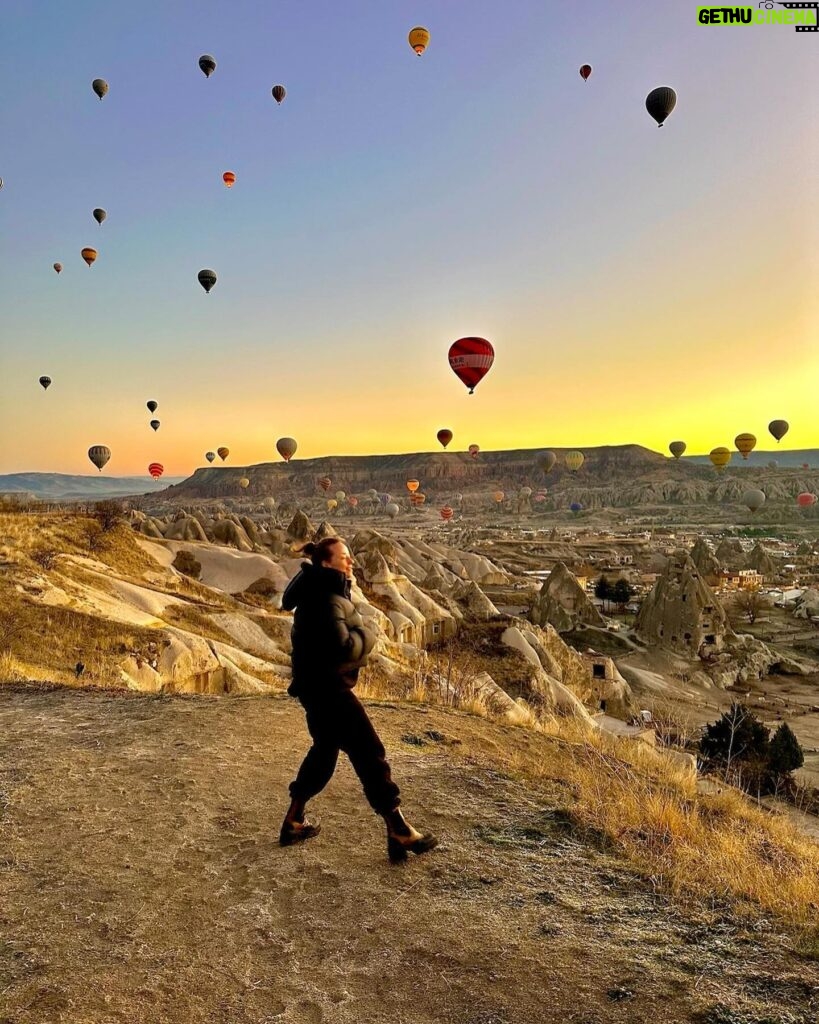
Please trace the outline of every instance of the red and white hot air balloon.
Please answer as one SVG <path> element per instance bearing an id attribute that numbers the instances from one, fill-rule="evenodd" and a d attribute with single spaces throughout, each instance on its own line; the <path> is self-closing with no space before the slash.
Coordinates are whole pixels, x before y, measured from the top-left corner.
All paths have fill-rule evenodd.
<path id="1" fill-rule="evenodd" d="M 439 511 L 441 518 L 446 522 L 450 521 L 454 514 L 454 510 L 448 505 L 443 507 Z"/>
<path id="2" fill-rule="evenodd" d="M 469 390 L 470 394 L 474 393 L 474 389 L 490 369 L 494 360 L 494 349 L 490 342 L 485 339 L 477 337 L 466 337 L 458 340 L 451 345 L 448 355 L 450 367 Z"/>
<path id="3" fill-rule="evenodd" d="M 157 462 L 152 462 L 148 467 L 148 471 L 152 478 L 156 479 L 162 476 L 164 472 L 164 468 L 163 465 Z"/>
<path id="4" fill-rule="evenodd" d="M 813 506 L 817 501 L 817 497 L 815 494 L 808 492 L 804 492 L 799 494 L 796 500 L 797 504 L 800 508 L 808 508 Z"/>

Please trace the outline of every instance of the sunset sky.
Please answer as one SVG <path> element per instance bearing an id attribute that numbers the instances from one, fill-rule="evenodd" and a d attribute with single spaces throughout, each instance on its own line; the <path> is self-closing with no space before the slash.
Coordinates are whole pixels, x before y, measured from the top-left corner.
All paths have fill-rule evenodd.
<path id="1" fill-rule="evenodd" d="M 792 424 L 782 448 L 819 447 L 819 36 L 784 26 L 701 26 L 687 0 L 506 0 L 353 0 L 348 2 L 4 0 L 0 38 L 0 265 L 0 471 L 95 472 L 85 454 L 92 443 L 112 447 L 107 475 L 142 474 L 153 459 L 179 477 L 204 464 L 204 451 L 227 444 L 233 466 L 275 460 L 278 436 L 295 436 L 299 457 L 434 450 L 439 426 L 454 430 L 453 450 L 638 443 L 662 451 L 677 437 L 700 453 L 750 430 L 768 448 L 767 422 L 782 417 Z M 485 336 L 496 346 L 495 366 L 470 397 L 445 358 L 450 342 L 463 335 Z M 677 90 L 678 106 L 661 131 L 645 111 L 645 95 L 658 84 Z M 414 24 L 428 26 L 432 44 L 420 59 L 407 44 Z M 196 65 L 202 53 L 214 54 L 218 70 L 207 80 Z M 210 296 L 196 282 L 206 266 L 220 277 Z M 158 400 L 159 433 L 150 430 L 146 400 Z M 101 103 L 90 88 L 96 76 L 111 86 Z M 84 245 L 100 251 L 90 270 L 79 256 Z M 289 91 L 281 108 L 270 97 L 277 82 Z M 109 212 L 101 228 L 90 215 L 97 205 Z M 595 67 L 587 84 L 577 74 L 584 61 Z M 225 169 L 238 175 L 232 191 L 221 183 Z M 42 373 L 54 379 L 47 393 L 36 382 Z"/>

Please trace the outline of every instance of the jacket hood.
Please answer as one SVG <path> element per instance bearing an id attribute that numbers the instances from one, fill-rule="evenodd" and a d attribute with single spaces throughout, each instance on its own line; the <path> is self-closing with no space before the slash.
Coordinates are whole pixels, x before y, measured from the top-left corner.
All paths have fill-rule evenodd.
<path id="1" fill-rule="evenodd" d="M 304 562 L 299 571 L 291 580 L 285 590 L 282 600 L 282 609 L 289 611 L 319 595 L 336 595 L 349 598 L 350 592 L 350 583 L 341 571 L 325 566 L 315 566 L 310 562 Z"/>

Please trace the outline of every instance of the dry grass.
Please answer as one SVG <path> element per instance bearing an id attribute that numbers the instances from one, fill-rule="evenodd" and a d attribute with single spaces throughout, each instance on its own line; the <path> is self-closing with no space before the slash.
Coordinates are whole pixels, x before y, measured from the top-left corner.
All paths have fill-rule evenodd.
<path id="1" fill-rule="evenodd" d="M 555 720 L 536 727 L 559 740 L 552 759 L 534 758 L 513 748 L 499 756 L 506 770 L 525 781 L 560 780 L 569 786 L 575 798 L 569 810 L 578 826 L 618 848 L 658 886 L 682 898 L 710 906 L 729 904 L 756 917 L 761 911 L 810 932 L 819 917 L 819 846 L 804 837 L 788 819 L 758 808 L 740 792 L 727 787 L 715 795 L 698 793 L 695 780 L 672 762 L 659 759 L 640 743 L 622 743 L 602 735 L 583 733 L 578 722 Z"/>

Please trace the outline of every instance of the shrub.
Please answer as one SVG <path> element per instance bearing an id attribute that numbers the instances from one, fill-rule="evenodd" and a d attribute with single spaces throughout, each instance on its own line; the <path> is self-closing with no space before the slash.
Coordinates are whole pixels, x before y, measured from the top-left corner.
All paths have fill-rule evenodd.
<path id="1" fill-rule="evenodd" d="M 56 562 L 58 555 L 56 550 L 48 548 L 41 548 L 32 552 L 31 557 L 34 562 L 45 571 L 52 569 Z"/>
<path id="2" fill-rule="evenodd" d="M 199 578 L 201 573 L 202 567 L 198 559 L 188 550 L 181 549 L 177 553 L 171 566 L 180 572 L 195 579 Z"/>
<path id="3" fill-rule="evenodd" d="M 124 516 L 124 508 L 121 502 L 111 499 L 107 499 L 96 503 L 93 507 L 93 514 L 103 533 L 111 531 Z"/>

